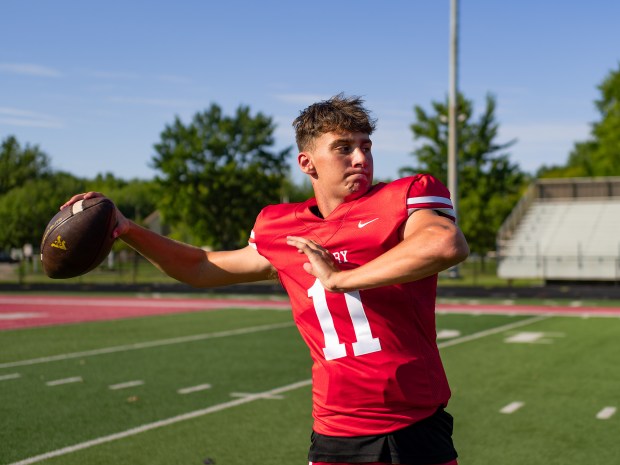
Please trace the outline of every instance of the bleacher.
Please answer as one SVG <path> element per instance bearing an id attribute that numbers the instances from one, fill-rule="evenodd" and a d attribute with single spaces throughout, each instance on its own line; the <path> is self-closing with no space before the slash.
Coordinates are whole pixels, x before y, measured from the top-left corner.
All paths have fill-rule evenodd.
<path id="1" fill-rule="evenodd" d="M 498 233 L 498 275 L 506 279 L 529 278 L 541 278 L 546 281 L 620 281 L 620 178 L 591 178 L 549 179 L 539 180 L 529 189 Z"/>

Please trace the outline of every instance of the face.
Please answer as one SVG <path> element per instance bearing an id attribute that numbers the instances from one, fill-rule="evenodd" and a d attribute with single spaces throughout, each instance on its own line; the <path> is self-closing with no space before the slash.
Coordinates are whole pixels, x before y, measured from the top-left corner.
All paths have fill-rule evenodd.
<path id="1" fill-rule="evenodd" d="M 330 132 L 322 135 L 315 140 L 312 148 L 299 154 L 298 161 L 302 170 L 311 176 L 313 186 L 317 195 L 323 195 L 348 201 L 359 197 L 368 191 L 372 184 L 373 173 L 372 142 L 367 134 L 363 133 L 335 132 Z"/>

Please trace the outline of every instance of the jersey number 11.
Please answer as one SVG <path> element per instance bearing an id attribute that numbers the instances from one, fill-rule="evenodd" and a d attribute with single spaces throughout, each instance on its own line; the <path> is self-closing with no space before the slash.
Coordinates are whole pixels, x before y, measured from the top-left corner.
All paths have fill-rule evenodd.
<path id="1" fill-rule="evenodd" d="M 340 343 L 333 320 L 327 304 L 326 291 L 318 279 L 317 279 L 311 288 L 308 289 L 308 295 L 313 301 L 314 307 L 324 336 L 325 346 L 323 350 L 326 360 L 331 360 L 344 357 L 346 356 L 345 343 Z M 346 305 L 352 321 L 353 327 L 356 337 L 356 342 L 352 344 L 354 355 L 358 356 L 375 352 L 380 351 L 381 347 L 379 339 L 373 337 L 367 317 L 362 304 L 359 291 L 352 291 L 344 294 Z"/>

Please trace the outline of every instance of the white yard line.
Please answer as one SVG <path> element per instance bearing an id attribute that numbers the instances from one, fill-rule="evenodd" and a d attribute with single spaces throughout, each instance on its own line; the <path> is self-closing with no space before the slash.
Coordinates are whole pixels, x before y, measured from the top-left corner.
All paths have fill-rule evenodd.
<path id="1" fill-rule="evenodd" d="M 181 388 L 177 390 L 177 393 L 183 395 L 206 390 L 210 389 L 212 387 L 211 384 L 200 384 L 202 385 L 190 386 L 192 387 Z"/>
<path id="2" fill-rule="evenodd" d="M 605 420 L 609 419 L 615 414 L 617 410 L 616 407 L 604 407 L 596 416 L 596 418 L 601 420 Z"/>
<path id="3" fill-rule="evenodd" d="M 548 319 L 552 315 L 541 315 L 505 325 L 493 328 L 466 336 L 459 338 L 443 342 L 437 345 L 439 348 L 443 348 L 478 339 L 510 330 L 519 327 L 535 323 L 542 320 Z"/>
<path id="4" fill-rule="evenodd" d="M 53 380 L 46 382 L 46 385 L 51 387 L 56 386 L 67 384 L 82 382 L 83 380 L 81 377 L 77 376 L 73 377 L 72 377 L 61 379 Z"/>
<path id="5" fill-rule="evenodd" d="M 8 374 L 0 376 L 0 381 L 10 380 L 20 378 L 21 376 L 21 374 L 17 373 L 10 373 L 12 374 Z"/>
<path id="6" fill-rule="evenodd" d="M 130 388 L 144 385 L 144 381 L 140 380 L 133 380 L 135 381 L 131 381 L 115 384 L 109 386 L 107 387 L 111 390 L 118 390 Z"/>
<path id="7" fill-rule="evenodd" d="M 515 412 L 521 408 L 525 405 L 524 402 L 516 401 L 507 405 L 501 409 L 500 408 L 500 413 L 507 414 L 511 414 Z"/>
<path id="8" fill-rule="evenodd" d="M 52 458 L 68 454 L 102 444 L 125 438 L 158 428 L 167 426 L 184 421 L 200 417 L 209 414 L 248 403 L 256 400 L 263 399 L 267 396 L 277 395 L 286 392 L 310 385 L 312 380 L 304 380 L 299 382 L 294 383 L 280 387 L 264 392 L 251 395 L 216 405 L 200 410 L 190 412 L 166 419 L 144 425 L 121 432 L 98 438 L 32 457 L 10 464 L 8 465 L 28 465 Z"/>
<path id="9" fill-rule="evenodd" d="M 213 333 L 209 333 L 166 339 L 150 341 L 125 345 L 108 347 L 86 351 L 63 354 L 58 355 L 4 363 L 0 364 L 0 369 L 5 368 L 38 364 L 92 356 L 156 347 L 199 341 L 216 338 L 233 336 L 289 327 L 294 324 L 290 322 L 250 327 Z"/>

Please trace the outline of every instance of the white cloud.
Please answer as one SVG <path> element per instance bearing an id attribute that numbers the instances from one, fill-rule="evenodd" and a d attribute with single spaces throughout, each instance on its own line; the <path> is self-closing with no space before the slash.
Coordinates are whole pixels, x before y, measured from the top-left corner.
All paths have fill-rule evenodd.
<path id="1" fill-rule="evenodd" d="M 131 80 L 138 79 L 140 76 L 137 74 L 132 72 L 114 71 L 92 70 L 84 70 L 83 72 L 88 76 L 101 79 L 124 80 Z"/>
<path id="2" fill-rule="evenodd" d="M 62 73 L 55 69 L 39 65 L 26 63 L 0 63 L 0 73 L 4 73 L 24 75 L 43 77 L 61 77 Z"/>
<path id="3" fill-rule="evenodd" d="M 525 124 L 502 124 L 500 127 L 500 138 L 505 138 L 510 139 L 517 138 L 520 142 L 529 143 L 551 144 L 572 142 L 585 139 L 589 136 L 590 130 L 590 125 L 586 123 L 533 122 Z"/>
<path id="4" fill-rule="evenodd" d="M 171 83 L 176 84 L 188 84 L 192 82 L 193 81 L 189 78 L 183 76 L 171 75 L 161 75 L 157 77 L 157 78 L 162 81 Z"/>
<path id="5" fill-rule="evenodd" d="M 144 98 L 131 97 L 112 97 L 108 100 L 115 103 L 131 104 L 163 107 L 170 108 L 177 108 L 181 107 L 186 108 L 190 108 L 195 107 L 195 102 L 187 100 L 173 99 Z"/>
<path id="6" fill-rule="evenodd" d="M 586 123 L 536 122 L 524 124 L 505 124 L 500 127 L 499 142 L 506 142 L 513 139 L 518 141 L 507 151 L 512 155 L 511 160 L 517 162 L 521 168 L 527 171 L 534 172 L 543 165 L 561 165 L 566 163 L 569 154 L 574 146 L 575 142 L 587 140 L 590 134 L 590 125 Z"/>
<path id="7" fill-rule="evenodd" d="M 12 108 L 4 107 L 0 107 L 0 125 L 27 127 L 54 128 L 60 128 L 64 127 L 63 121 L 55 117 L 43 114 Z"/>
<path id="8" fill-rule="evenodd" d="M 324 96 L 316 94 L 296 94 L 277 94 L 273 96 L 278 100 L 287 103 L 306 106 L 326 99 L 331 96 Z"/>

